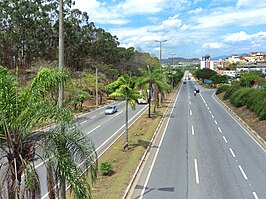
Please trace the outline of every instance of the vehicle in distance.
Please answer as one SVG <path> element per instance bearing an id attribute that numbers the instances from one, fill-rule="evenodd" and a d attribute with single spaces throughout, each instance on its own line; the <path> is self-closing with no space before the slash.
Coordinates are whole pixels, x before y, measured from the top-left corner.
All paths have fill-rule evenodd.
<path id="1" fill-rule="evenodd" d="M 183 84 L 186 84 L 186 81 L 183 81 Z"/>
<path id="2" fill-rule="evenodd" d="M 138 98 L 137 101 L 138 104 L 147 104 L 148 103 L 146 99 L 142 98 Z"/>
<path id="3" fill-rule="evenodd" d="M 105 111 L 105 115 L 108 115 L 113 114 L 117 112 L 117 107 L 114 105 L 110 105 L 108 106 L 107 106 Z"/>

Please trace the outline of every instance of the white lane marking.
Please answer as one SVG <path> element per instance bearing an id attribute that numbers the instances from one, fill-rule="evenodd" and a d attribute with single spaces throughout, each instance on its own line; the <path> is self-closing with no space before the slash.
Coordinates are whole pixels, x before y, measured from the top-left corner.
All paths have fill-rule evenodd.
<path id="1" fill-rule="evenodd" d="M 121 113 L 125 110 L 123 110 L 121 111 L 116 114 L 115 115 L 115 116 L 119 116 L 121 114 L 123 114 Z"/>
<path id="2" fill-rule="evenodd" d="M 212 118 L 215 118 L 213 117 L 215 116 L 211 115 Z"/>
<path id="3" fill-rule="evenodd" d="M 209 111 L 210 114 L 213 114 L 211 113 L 213 112 Z"/>
<path id="4" fill-rule="evenodd" d="M 192 115 L 192 110 L 190 110 L 190 115 Z"/>
<path id="5" fill-rule="evenodd" d="M 188 98 L 190 99 L 190 95 Z"/>
<path id="6" fill-rule="evenodd" d="M 259 199 L 258 194 L 257 196 L 256 192 L 253 192 L 253 195 L 255 199 Z"/>
<path id="7" fill-rule="evenodd" d="M 204 104 L 206 105 L 207 108 L 208 106 L 208 104 Z"/>
<path id="8" fill-rule="evenodd" d="M 83 124 L 87 122 L 85 121 L 84 121 L 79 124 Z"/>
<path id="9" fill-rule="evenodd" d="M 144 195 L 149 179 L 157 158 L 159 151 L 161 147 L 162 142 L 166 133 L 167 127 L 168 129 L 169 122 L 171 117 L 169 117 L 167 121 L 166 126 L 164 129 L 161 139 L 159 143 L 158 148 L 156 152 L 151 165 L 145 181 L 144 184 L 143 188 L 140 195 L 139 199 L 142 199 Z M 174 104 L 176 104 L 176 102 L 180 92 L 180 89 L 176 97 Z M 170 115 L 172 115 L 174 109 L 172 109 Z"/>
<path id="10" fill-rule="evenodd" d="M 223 138 L 226 144 L 227 143 L 229 142 L 227 140 L 224 135 Z"/>
<path id="11" fill-rule="evenodd" d="M 95 117 L 97 116 L 93 116 L 93 117 L 90 118 L 92 119 L 97 118 Z"/>
<path id="12" fill-rule="evenodd" d="M 222 133 L 222 131 L 220 127 L 218 127 L 219 132 Z"/>
<path id="13" fill-rule="evenodd" d="M 236 157 L 234 151 L 233 152 L 232 148 L 229 148 L 230 151 L 232 156 L 235 158 Z"/>
<path id="14" fill-rule="evenodd" d="M 214 120 L 215 124 L 217 125 L 218 124 L 216 120 Z"/>
<path id="15" fill-rule="evenodd" d="M 87 133 L 85 134 L 88 135 L 97 129 L 101 127 L 101 125 L 100 125 L 96 127 Z"/>
<path id="16" fill-rule="evenodd" d="M 102 112 L 99 114 L 104 114 L 106 112 Z"/>
<path id="17" fill-rule="evenodd" d="M 189 103 L 190 104 L 191 104 L 190 100 Z"/>
<path id="18" fill-rule="evenodd" d="M 208 110 L 211 108 L 207 107 Z"/>
<path id="19" fill-rule="evenodd" d="M 252 140 L 265 152 L 266 152 L 266 148 L 265 150 L 264 147 L 250 134 L 243 126 L 232 114 L 233 113 L 231 113 L 222 105 L 220 101 L 219 101 L 213 96 L 215 96 L 215 92 L 212 96 L 215 101 L 216 101 L 219 106 L 225 110 L 232 119 L 236 121 L 239 125 Z"/>
<path id="20" fill-rule="evenodd" d="M 199 184 L 199 175 L 198 168 L 197 159 L 194 159 L 195 175 L 196 175 L 196 183 Z"/>
<path id="21" fill-rule="evenodd" d="M 201 97 L 204 103 L 206 104 L 206 102 L 202 95 L 200 94 Z"/>
<path id="22" fill-rule="evenodd" d="M 194 135 L 194 128 L 192 124 L 191 132 L 192 130 L 192 135 Z"/>
<path id="23" fill-rule="evenodd" d="M 247 181 L 248 179 L 248 178 L 243 169 L 241 166 L 242 165 L 238 165 L 239 168 L 243 176 Z"/>

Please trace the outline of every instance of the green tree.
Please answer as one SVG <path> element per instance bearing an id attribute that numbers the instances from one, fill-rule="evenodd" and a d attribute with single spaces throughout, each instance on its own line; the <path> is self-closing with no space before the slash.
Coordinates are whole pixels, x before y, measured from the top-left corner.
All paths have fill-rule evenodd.
<path id="1" fill-rule="evenodd" d="M 214 84 L 224 83 L 228 83 L 228 81 L 229 77 L 226 75 L 214 74 L 216 75 L 214 75 L 210 78 Z"/>
<path id="2" fill-rule="evenodd" d="M 129 146 L 128 145 L 128 107 L 129 103 L 133 111 L 134 110 L 135 110 L 136 101 L 139 96 L 139 93 L 135 90 L 133 85 L 130 77 L 122 77 L 124 76 L 120 77 L 114 82 L 108 85 L 109 89 L 110 91 L 111 89 L 111 95 L 110 93 L 109 98 L 113 98 L 126 100 L 125 101 L 125 106 L 126 110 L 125 115 L 125 141 L 124 150 L 128 150 Z"/>
<path id="3" fill-rule="evenodd" d="M 216 74 L 217 74 L 215 71 L 208 68 L 204 68 L 199 70 L 198 70 L 194 73 L 196 73 L 195 75 L 199 80 L 200 78 L 203 83 L 205 81 L 203 80 L 209 79 Z"/>
<path id="4" fill-rule="evenodd" d="M 0 160 L 2 164 L 0 171 L 1 180 L 0 187 L 0 197 L 12 199 L 27 198 L 40 198 L 40 183 L 37 169 L 31 159 L 32 150 L 28 150 L 37 147 L 35 157 L 41 160 L 46 168 L 47 172 L 47 181 L 50 198 L 56 198 L 58 194 L 56 187 L 59 179 L 64 176 L 71 187 L 76 198 L 91 198 L 90 192 L 90 188 L 85 178 L 82 174 L 89 168 L 93 180 L 96 177 L 97 163 L 96 155 L 92 141 L 80 131 L 74 117 L 70 111 L 65 108 L 59 108 L 54 97 L 57 93 L 53 92 L 58 89 L 59 83 L 67 81 L 67 76 L 65 72 L 45 68 L 40 71 L 30 85 L 25 88 L 21 88 L 17 79 L 4 68 L 0 66 L 0 108 L 1 112 L 0 129 Z"/>
<path id="5" fill-rule="evenodd" d="M 164 93 L 164 92 L 170 88 L 168 84 L 164 81 L 161 79 L 163 79 L 163 75 L 161 72 L 160 68 L 155 69 L 155 68 L 148 65 L 147 65 L 146 69 L 140 69 L 142 74 L 142 75 L 136 85 L 137 87 L 138 88 L 144 91 L 147 91 L 147 89 L 149 93 L 147 93 L 148 98 L 149 108 L 148 117 L 152 117 L 150 116 L 151 102 L 153 98 L 155 102 L 154 107 L 154 111 L 155 113 L 156 104 L 158 107 L 159 101 L 159 94 L 160 92 L 162 96 Z"/>

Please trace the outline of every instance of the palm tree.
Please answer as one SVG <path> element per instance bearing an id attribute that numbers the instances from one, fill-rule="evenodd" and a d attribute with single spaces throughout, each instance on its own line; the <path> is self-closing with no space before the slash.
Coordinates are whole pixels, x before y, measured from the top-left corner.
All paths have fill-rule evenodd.
<path id="1" fill-rule="evenodd" d="M 140 95 L 139 94 L 134 88 L 134 86 L 132 82 L 130 80 L 132 79 L 128 77 L 124 78 L 125 77 L 119 77 L 116 81 L 108 85 L 109 89 L 112 93 L 109 96 L 109 98 L 114 98 L 121 99 L 125 100 L 126 104 L 126 108 L 125 125 L 126 126 L 125 131 L 125 141 L 124 150 L 128 150 L 128 107 L 129 103 L 133 111 L 134 110 L 135 110 L 136 101 Z"/>
<path id="2" fill-rule="evenodd" d="M 142 76 L 138 82 L 137 82 L 136 86 L 141 89 L 149 91 L 148 96 L 149 109 L 148 116 L 150 118 L 151 101 L 153 97 L 155 100 L 154 109 L 154 113 L 155 111 L 156 104 L 158 107 L 159 102 L 159 98 L 158 96 L 159 92 L 162 94 L 170 88 L 167 82 L 163 81 L 163 77 L 161 71 L 159 70 L 157 70 L 148 65 L 146 71 L 145 69 L 141 70 Z"/>
<path id="3" fill-rule="evenodd" d="M 92 141 L 80 131 L 74 117 L 70 111 L 65 108 L 59 108 L 57 100 L 58 98 L 58 85 L 67 80 L 68 76 L 64 71 L 55 70 L 44 68 L 39 72 L 30 85 L 25 88 L 19 87 L 19 81 L 3 67 L 0 67 L 0 111 L 1 115 L 0 124 L 0 176 L 1 181 L 0 186 L 0 198 L 18 199 L 21 198 L 41 198 L 39 174 L 35 166 L 34 157 L 40 159 L 44 164 L 47 171 L 47 184 L 50 198 L 56 198 L 59 193 L 56 186 L 63 175 L 67 182 L 71 187 L 74 194 L 75 198 L 91 198 L 90 191 L 90 187 L 87 183 L 83 174 L 88 168 L 92 176 L 92 180 L 96 178 L 97 162 L 97 158 Z M 35 155 L 34 148 L 38 148 Z"/>

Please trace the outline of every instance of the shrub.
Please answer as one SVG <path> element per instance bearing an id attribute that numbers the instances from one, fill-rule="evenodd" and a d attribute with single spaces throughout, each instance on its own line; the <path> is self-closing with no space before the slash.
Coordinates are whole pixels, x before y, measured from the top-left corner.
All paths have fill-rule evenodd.
<path id="1" fill-rule="evenodd" d="M 249 98 L 249 93 L 250 93 L 252 89 L 250 88 L 243 88 L 239 89 L 233 92 L 230 98 L 230 101 L 234 106 L 239 107 L 245 106 L 250 99 Z"/>
<path id="2" fill-rule="evenodd" d="M 100 168 L 100 170 L 104 176 L 108 176 L 109 175 L 113 172 L 113 168 L 112 164 L 108 161 L 104 161 L 106 162 L 101 163 Z"/>
<path id="3" fill-rule="evenodd" d="M 235 85 L 230 87 L 229 87 L 226 92 L 223 98 L 224 98 L 224 100 L 230 99 L 232 94 L 236 91 L 242 87 L 239 85 Z"/>
<path id="4" fill-rule="evenodd" d="M 216 90 L 216 94 L 219 94 L 227 91 L 230 87 L 229 85 L 225 85 L 218 87 L 218 89 Z"/>

